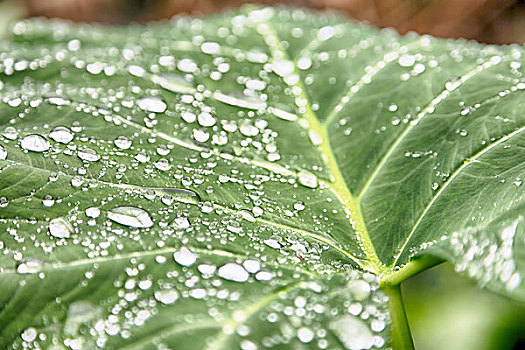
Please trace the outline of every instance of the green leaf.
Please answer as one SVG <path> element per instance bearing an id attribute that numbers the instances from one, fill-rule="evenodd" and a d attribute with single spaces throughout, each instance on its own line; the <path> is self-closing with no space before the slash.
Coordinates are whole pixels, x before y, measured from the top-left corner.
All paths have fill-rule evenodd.
<path id="1" fill-rule="evenodd" d="M 435 39 L 427 36 L 400 36 L 389 30 L 381 31 L 331 15 L 308 14 L 302 10 L 245 8 L 240 11 L 203 19 L 180 17 L 166 23 L 111 28 L 43 20 L 28 20 L 15 23 L 11 40 L 0 44 L 0 251 L 0 347 L 108 348 L 247 349 L 274 348 L 382 348 L 410 336 L 400 328 L 397 283 L 435 262 L 428 254 L 444 258 L 486 287 L 521 301 L 525 299 L 522 275 L 525 268 L 523 203 L 525 159 L 522 47 L 485 46 L 471 42 Z"/>

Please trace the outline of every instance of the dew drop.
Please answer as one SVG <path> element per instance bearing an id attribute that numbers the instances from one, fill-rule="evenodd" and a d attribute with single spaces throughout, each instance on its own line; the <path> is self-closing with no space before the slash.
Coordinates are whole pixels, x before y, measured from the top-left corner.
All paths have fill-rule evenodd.
<path id="1" fill-rule="evenodd" d="M 10 126 L 7 126 L 2 134 L 4 137 L 10 140 L 14 140 L 18 137 L 18 133 L 16 129 L 14 127 Z"/>
<path id="2" fill-rule="evenodd" d="M 5 148 L 1 145 L 0 146 L 0 160 L 5 160 L 7 157 L 7 152 Z"/>
<path id="3" fill-rule="evenodd" d="M 367 325 L 364 322 L 357 318 L 352 316 L 344 316 L 330 323 L 330 327 L 347 350 L 370 349 L 374 344 L 374 337 Z"/>
<path id="4" fill-rule="evenodd" d="M 371 289 L 370 284 L 363 280 L 353 280 L 349 282 L 348 282 L 347 286 L 352 294 L 356 300 L 363 300 L 367 298 L 370 294 Z"/>
<path id="5" fill-rule="evenodd" d="M 195 90 L 192 84 L 187 81 L 181 76 L 177 74 L 166 73 L 164 74 L 156 75 L 152 77 L 152 81 L 156 84 L 167 90 L 178 93 L 194 94 Z"/>
<path id="6" fill-rule="evenodd" d="M 85 210 L 86 216 L 90 217 L 91 218 L 98 218 L 100 215 L 100 209 L 95 207 L 90 207 Z"/>
<path id="7" fill-rule="evenodd" d="M 313 174 L 309 172 L 303 170 L 298 173 L 298 182 L 302 185 L 306 187 L 312 188 L 316 188 L 318 185 L 317 177 Z"/>
<path id="8" fill-rule="evenodd" d="M 223 278 L 231 281 L 240 282 L 246 282 L 249 277 L 248 273 L 242 266 L 235 263 L 228 263 L 218 268 L 218 275 Z"/>
<path id="9" fill-rule="evenodd" d="M 49 135 L 50 138 L 56 142 L 67 144 L 72 141 L 74 136 L 72 132 L 66 127 L 62 126 L 57 126 L 59 127 L 54 128 Z"/>
<path id="10" fill-rule="evenodd" d="M 60 238 L 69 238 L 72 232 L 73 232 L 73 228 L 69 222 L 63 218 L 56 218 L 52 220 L 51 220 L 48 227 L 49 231 L 49 232 L 53 237 Z"/>
<path id="11" fill-rule="evenodd" d="M 179 297 L 177 291 L 170 289 L 166 289 L 168 290 L 158 290 L 154 292 L 154 296 L 156 300 L 166 305 L 173 304 Z"/>
<path id="12" fill-rule="evenodd" d="M 306 327 L 302 327 L 298 329 L 297 334 L 298 339 L 303 343 L 307 343 L 311 342 L 314 338 L 314 332 L 309 328 Z"/>
<path id="13" fill-rule="evenodd" d="M 37 331 L 35 328 L 31 327 L 29 327 L 21 334 L 21 338 L 25 341 L 27 342 L 31 342 L 35 340 L 37 336 Z"/>
<path id="14" fill-rule="evenodd" d="M 41 269 L 45 264 L 44 262 L 36 259 L 24 259 L 26 260 L 22 260 L 17 266 L 17 270 L 16 268 L 17 273 L 22 274 L 34 274 L 40 271 Z"/>
<path id="15" fill-rule="evenodd" d="M 113 221 L 126 226 L 137 228 L 148 228 L 153 226 L 153 223 L 149 214 L 144 210 L 139 208 L 133 207 L 124 206 L 120 207 L 117 207 L 108 212 L 108 218 Z"/>
<path id="16" fill-rule="evenodd" d="M 159 98 L 157 97 L 147 96 L 138 100 L 137 103 L 140 109 L 141 109 L 148 112 L 161 113 L 165 111 L 167 107 L 166 103 Z"/>
<path id="17" fill-rule="evenodd" d="M 177 252 L 175 252 L 173 256 L 175 261 L 179 264 L 183 266 L 192 266 L 196 261 L 196 255 L 190 250 L 187 248 L 183 247 Z"/>
<path id="18" fill-rule="evenodd" d="M 49 150 L 50 146 L 50 143 L 45 138 L 40 135 L 36 134 L 31 134 L 33 135 L 28 135 L 23 138 L 20 142 L 21 148 L 28 151 L 39 152 L 43 152 Z"/>
<path id="19" fill-rule="evenodd" d="M 114 141 L 115 146 L 121 149 L 126 150 L 130 148 L 133 142 L 126 137 L 124 136 L 118 136 Z"/>
<path id="20" fill-rule="evenodd" d="M 85 148 L 81 150 L 79 150 L 77 155 L 80 159 L 84 161 L 95 162 L 99 160 L 100 159 L 100 155 L 94 150 L 90 148 Z"/>

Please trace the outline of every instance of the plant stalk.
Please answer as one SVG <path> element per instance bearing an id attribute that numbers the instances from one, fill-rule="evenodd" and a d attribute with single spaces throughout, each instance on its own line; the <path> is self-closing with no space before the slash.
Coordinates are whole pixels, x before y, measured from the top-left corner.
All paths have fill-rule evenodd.
<path id="1" fill-rule="evenodd" d="M 398 283 L 397 285 L 383 285 L 382 289 L 389 297 L 388 305 L 391 315 L 392 322 L 391 335 L 392 338 L 391 343 L 393 350 L 415 350 L 407 318 L 401 293 L 401 287 Z"/>

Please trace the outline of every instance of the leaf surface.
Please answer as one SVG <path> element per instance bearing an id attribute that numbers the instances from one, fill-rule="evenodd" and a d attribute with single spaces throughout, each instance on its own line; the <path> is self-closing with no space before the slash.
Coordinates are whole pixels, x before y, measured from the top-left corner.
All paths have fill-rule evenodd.
<path id="1" fill-rule="evenodd" d="M 458 269 L 493 290 L 522 301 L 525 297 L 521 276 L 525 265 L 523 204 L 524 138 L 522 48 L 485 46 L 470 42 L 433 39 L 427 36 L 400 36 L 389 30 L 380 31 L 330 15 L 312 15 L 301 10 L 246 8 L 240 11 L 203 19 L 177 18 L 167 23 L 110 28 L 36 20 L 15 23 L 11 41 L 1 43 L 0 114 L 0 249 L 0 345 L 58 347 L 255 349 L 260 348 L 381 348 L 389 345 L 390 317 L 380 283 L 401 279 L 420 255 L 430 254 L 451 260 Z"/>

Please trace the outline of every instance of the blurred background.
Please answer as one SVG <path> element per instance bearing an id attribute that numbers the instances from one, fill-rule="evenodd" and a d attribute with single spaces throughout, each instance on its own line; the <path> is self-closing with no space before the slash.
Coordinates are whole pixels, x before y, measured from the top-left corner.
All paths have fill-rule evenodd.
<path id="1" fill-rule="evenodd" d="M 29 16 L 61 17 L 79 21 L 113 23 L 126 23 L 132 21 L 143 21 L 164 19 L 180 13 L 201 14 L 217 12 L 227 8 L 235 7 L 247 2 L 254 2 L 268 4 L 280 4 L 318 9 L 335 9 L 359 20 L 366 20 L 379 27 L 394 27 L 403 33 L 411 30 L 440 37 L 462 37 L 488 43 L 525 43 L 525 0 L 284 0 L 280 1 L 274 0 L 251 1 L 241 0 L 3 0 L 3 2 L 15 3 Z"/>
<path id="2" fill-rule="evenodd" d="M 467 349 L 486 350 L 525 349 L 525 305 L 520 305 L 480 289 L 472 282 L 456 274 L 450 264 L 443 264 L 416 276 L 403 283 L 403 291 L 407 311 L 417 350 L 462 350 Z M 264 4 L 281 4 L 321 10 L 334 9 L 352 18 L 368 21 L 377 27 L 392 27 L 403 33 L 410 31 L 442 37 L 455 38 L 461 37 L 487 43 L 503 44 L 514 43 L 525 44 L 525 0 L 295 0 L 269 1 L 249 1 Z M 30 16 L 58 17 L 80 22 L 96 22 L 112 24 L 121 24 L 163 19 L 182 13 L 196 15 L 214 13 L 249 2 L 240 0 L 0 0 L 0 35 L 6 29 L 10 20 Z"/>

